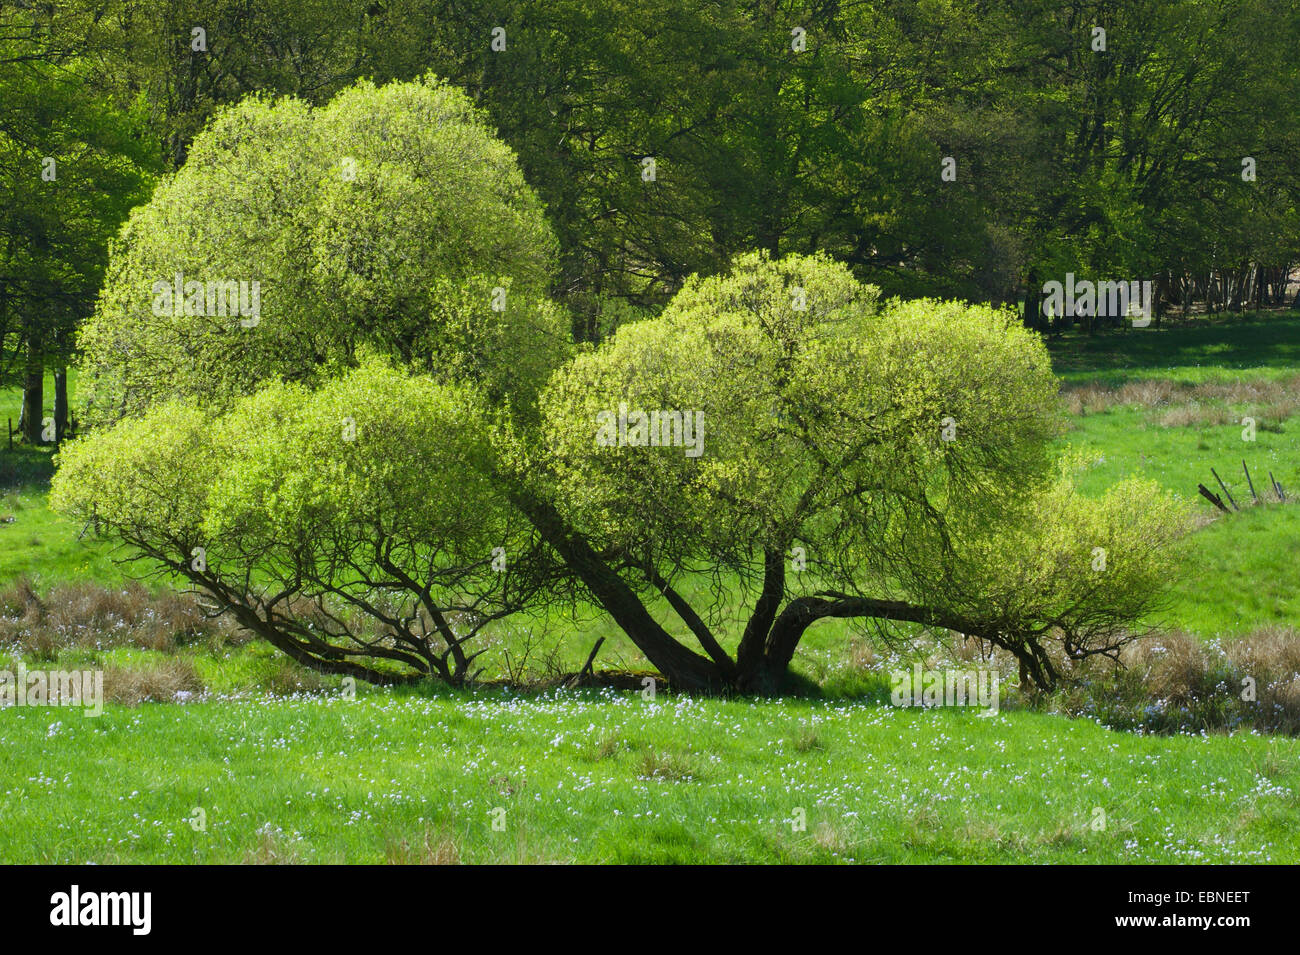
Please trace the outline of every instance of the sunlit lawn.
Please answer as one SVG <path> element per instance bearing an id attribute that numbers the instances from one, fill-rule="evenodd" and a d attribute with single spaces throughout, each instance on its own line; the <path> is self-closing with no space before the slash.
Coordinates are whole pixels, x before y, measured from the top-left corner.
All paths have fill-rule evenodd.
<path id="1" fill-rule="evenodd" d="M 69 710 L 11 709 L 0 712 L 0 862 L 474 861 L 621 862 L 855 861 L 860 862 L 1298 862 L 1300 853 L 1300 740 L 1262 737 L 1141 737 L 1108 731 L 1088 722 L 1013 711 L 990 717 L 957 710 L 905 710 L 860 703 L 726 701 L 581 692 L 521 699 L 489 694 L 394 695 L 113 707 L 97 720 Z"/>

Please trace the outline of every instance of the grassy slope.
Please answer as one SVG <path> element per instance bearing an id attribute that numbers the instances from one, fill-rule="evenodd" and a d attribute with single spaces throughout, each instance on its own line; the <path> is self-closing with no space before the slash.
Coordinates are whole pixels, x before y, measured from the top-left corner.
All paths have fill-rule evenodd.
<path id="1" fill-rule="evenodd" d="M 1099 491 L 1122 478 L 1136 475 L 1153 479 L 1209 516 L 1216 512 L 1196 494 L 1198 482 L 1218 491 L 1211 469 L 1217 469 L 1240 504 L 1250 498 L 1241 462 L 1249 465 L 1258 492 L 1263 492 L 1269 470 L 1286 489 L 1300 492 L 1300 418 L 1285 420 L 1277 431 L 1259 429 L 1253 442 L 1244 441 L 1240 424 L 1162 428 L 1148 409 L 1124 407 L 1072 419 L 1066 442 L 1102 456 L 1081 480 L 1085 490 Z M 1295 564 L 1300 556 L 1300 508 L 1271 506 L 1215 520 L 1196 534 L 1194 551 L 1185 575 L 1175 584 L 1172 605 L 1163 619 L 1169 625 L 1205 636 L 1234 636 L 1265 625 L 1300 626 L 1300 594 L 1292 585 Z M 1163 331 L 1145 330 L 1088 339 L 1075 337 L 1053 344 L 1053 362 L 1071 387 L 1093 382 L 1113 387 L 1134 380 L 1157 378 L 1190 384 L 1290 377 L 1300 368 L 1300 318 L 1288 317 Z"/>
<path id="2" fill-rule="evenodd" d="M 1195 534 L 1193 554 L 1184 575 L 1174 586 L 1173 603 L 1164 617 L 1169 624 L 1204 636 L 1237 635 L 1268 624 L 1300 626 L 1300 593 L 1294 589 L 1294 568 L 1300 557 L 1300 507 L 1269 504 L 1218 518 Z M 1086 417 L 1068 437 L 1073 444 L 1100 452 L 1105 456 L 1082 480 L 1084 489 L 1099 490 L 1126 476 L 1144 476 L 1157 481 L 1207 515 L 1216 513 L 1195 491 L 1199 482 L 1219 492 L 1211 468 L 1219 473 L 1240 505 L 1250 499 L 1241 460 L 1249 465 L 1257 490 L 1263 493 L 1269 470 L 1285 488 L 1300 491 L 1300 419 L 1292 419 L 1281 434 L 1260 431 L 1254 444 L 1243 443 L 1239 425 L 1198 428 L 1162 428 L 1152 424 L 1141 410 L 1121 409 Z"/>

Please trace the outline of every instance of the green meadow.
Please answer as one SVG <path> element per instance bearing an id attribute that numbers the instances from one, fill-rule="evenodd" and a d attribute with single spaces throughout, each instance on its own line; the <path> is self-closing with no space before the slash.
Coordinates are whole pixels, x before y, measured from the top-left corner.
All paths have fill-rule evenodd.
<path id="1" fill-rule="evenodd" d="M 733 701 L 581 691 L 517 696 L 496 693 L 368 694 L 353 700 L 309 697 L 113 707 L 100 719 L 33 709 L 9 711 L 0 727 L 1 858 L 9 862 L 981 862 L 1299 862 L 1300 748 L 1294 739 L 1255 735 L 1142 737 L 1109 731 L 1091 722 L 1022 712 L 983 716 L 951 709 L 905 710 L 871 703 L 798 700 Z"/>

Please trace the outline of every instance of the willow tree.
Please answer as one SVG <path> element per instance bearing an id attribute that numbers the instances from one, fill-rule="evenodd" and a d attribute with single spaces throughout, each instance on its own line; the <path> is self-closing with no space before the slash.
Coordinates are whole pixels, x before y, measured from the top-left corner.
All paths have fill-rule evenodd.
<path id="1" fill-rule="evenodd" d="M 521 176 L 513 153 L 493 136 L 463 93 L 431 79 L 379 88 L 362 83 L 317 110 L 293 98 L 253 98 L 221 113 L 193 143 L 186 165 L 161 183 L 149 203 L 135 210 L 118 238 L 94 316 L 81 332 L 83 414 L 95 433 L 64 453 L 51 500 L 125 544 L 142 567 L 182 575 L 248 628 L 308 666 L 382 682 L 432 676 L 459 683 L 475 674 L 473 638 L 494 621 L 535 603 L 556 577 L 537 535 L 509 502 L 505 483 L 486 485 L 495 448 L 493 428 L 529 427 L 539 389 L 567 354 L 568 318 L 546 298 L 556 245 L 538 200 Z"/>
<path id="2" fill-rule="evenodd" d="M 165 569 L 188 578 L 251 629 L 311 667 L 384 681 L 433 675 L 456 683 L 474 675 L 468 641 L 495 620 L 564 599 L 599 605 L 673 684 L 693 691 L 778 691 L 804 632 L 827 617 L 904 621 L 961 632 L 1013 652 L 1029 681 L 1052 685 L 1065 658 L 1117 653 L 1158 601 L 1181 525 L 1174 507 L 1147 484 L 1124 483 L 1099 500 L 1079 496 L 1053 450 L 1058 427 L 1054 381 L 1043 345 L 1005 312 L 938 301 L 886 302 L 827 257 L 742 255 L 726 274 L 691 279 L 660 316 L 627 324 L 597 348 L 574 349 L 564 336 L 569 322 L 545 298 L 555 247 L 538 201 L 461 93 L 433 81 L 351 89 L 324 108 L 255 100 L 222 114 L 195 142 L 186 165 L 127 223 L 95 317 L 83 336 L 93 433 L 67 449 L 52 500 Z M 259 281 L 259 314 L 211 314 L 207 286 Z M 686 598 L 701 579 L 738 596 L 722 612 Z"/>
<path id="3" fill-rule="evenodd" d="M 1025 677 L 1044 687 L 1057 680 L 1060 659 L 1115 653 L 1159 601 L 1182 526 L 1176 507 L 1149 484 L 1127 481 L 1098 501 L 1077 494 L 1051 443 L 1059 428 L 1056 385 L 1044 346 L 1008 312 L 937 301 L 878 304 L 875 291 L 826 258 L 747 255 L 728 274 L 690 281 L 660 317 L 625 328 L 609 343 L 574 360 L 554 378 L 541 403 L 559 514 L 599 554 L 616 554 L 641 594 L 663 595 L 706 653 L 690 661 L 692 679 L 754 690 L 777 689 L 807 628 L 825 618 L 871 618 L 919 623 L 980 639 L 1015 654 Z M 633 441 L 611 444 L 592 441 L 593 422 L 607 408 L 687 414 L 704 428 L 703 453 Z M 754 600 L 738 621 L 734 656 L 724 651 L 724 638 L 680 594 L 674 582 L 695 573 L 735 577 Z M 666 645 L 667 633 L 650 628 L 641 638 L 649 646 Z"/>

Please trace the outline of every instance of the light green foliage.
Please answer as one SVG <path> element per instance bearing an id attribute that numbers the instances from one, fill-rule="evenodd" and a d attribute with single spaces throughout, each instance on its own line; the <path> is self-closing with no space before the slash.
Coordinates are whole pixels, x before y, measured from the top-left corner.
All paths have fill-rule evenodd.
<path id="1" fill-rule="evenodd" d="M 1158 607 L 1185 555 L 1184 536 L 1189 529 L 1187 509 L 1150 480 L 1125 479 L 1096 499 L 1079 494 L 1067 470 L 1053 480 L 1023 487 L 1005 510 L 977 514 L 955 511 L 947 525 L 949 548 L 926 551 L 914 548 L 892 566 L 905 592 L 927 595 L 931 605 L 953 618 L 993 625 L 1009 643 L 1020 644 L 1050 635 L 1059 638 L 1067 652 L 1104 647 L 1126 634 L 1120 627 L 1134 629 Z"/>
<path id="2" fill-rule="evenodd" d="M 660 317 L 623 326 L 609 343 L 576 359 L 554 380 L 542 403 L 547 445 L 553 448 L 564 497 L 586 530 L 630 543 L 649 525 L 664 535 L 708 540 L 717 546 L 759 544 L 777 535 L 795 511 L 812 463 L 796 450 L 821 436 L 802 434 L 796 419 L 817 414 L 819 356 L 850 346 L 856 309 L 871 310 L 875 291 L 858 285 L 845 269 L 824 258 L 791 258 L 773 263 L 758 253 L 740 258 L 731 277 L 693 278 Z M 690 457 L 684 447 L 599 447 L 596 442 L 598 413 L 619 411 L 620 402 L 631 410 L 697 413 L 702 417 L 702 456 Z M 795 287 L 804 289 L 808 311 L 792 308 Z"/>
<path id="3" fill-rule="evenodd" d="M 791 256 L 775 263 L 755 253 L 738 259 L 730 275 L 690 281 L 660 318 L 623 327 L 610 343 L 577 359 L 554 383 L 544 399 L 544 412 L 563 485 L 575 511 L 627 544 L 644 534 L 693 542 L 691 549 L 786 545 L 832 511 L 849 508 L 863 531 L 878 533 L 898 507 L 910 507 L 926 491 L 951 505 L 995 504 L 1048 465 L 1043 443 L 1055 432 L 1054 386 L 1044 349 L 1003 312 L 927 301 L 879 306 L 874 288 L 856 283 L 845 268 L 824 258 Z M 617 408 L 624 401 L 631 409 L 699 411 L 704 421 L 703 455 L 692 459 L 677 448 L 600 447 L 595 440 L 597 412 Z M 955 421 L 957 440 L 944 441 L 944 420 Z"/>
<path id="4" fill-rule="evenodd" d="M 482 401 L 467 387 L 444 386 L 372 362 L 314 392 L 295 384 L 273 384 L 239 401 L 221 418 L 173 401 L 64 447 L 50 499 L 55 509 L 114 528 L 161 551 L 174 544 L 207 547 L 211 564 L 241 575 L 250 560 L 265 570 L 327 555 L 374 563 L 372 538 L 401 544 L 443 559 L 479 560 L 506 540 L 501 499 L 488 480 L 491 463 Z"/>
<path id="5" fill-rule="evenodd" d="M 359 348 L 371 347 L 443 379 L 472 374 L 523 405 L 562 351 L 568 324 L 563 315 L 542 300 L 556 251 L 539 202 L 522 178 L 510 149 L 495 139 L 463 94 L 431 78 L 382 88 L 360 83 L 318 110 L 292 99 L 251 99 L 221 112 L 194 142 L 186 165 L 158 187 L 151 202 L 135 211 L 118 242 L 96 313 L 81 335 L 86 363 L 83 390 L 91 423 L 111 421 L 171 397 L 196 399 L 219 406 L 272 377 L 312 383 L 356 362 Z M 260 283 L 260 316 L 194 315 L 158 297 L 153 283 L 172 284 L 178 272 L 187 281 Z M 504 312 L 493 311 L 493 288 L 507 288 Z"/>
<path id="6" fill-rule="evenodd" d="M 50 505 L 56 512 L 121 531 L 124 536 L 198 545 L 211 487 L 223 466 L 215 451 L 211 423 L 202 410 L 175 401 L 156 407 L 146 417 L 125 419 L 108 431 L 64 444 L 52 483 Z M 179 560 L 183 555 L 177 551 L 172 558 Z"/>
<path id="7" fill-rule="evenodd" d="M 202 587 L 247 626 L 302 660 L 309 656 L 326 668 L 348 655 L 394 661 L 418 675 L 436 672 L 445 679 L 462 680 L 472 659 L 459 646 L 502 609 L 517 609 L 529 597 L 530 528 L 509 506 L 494 479 L 484 400 L 467 386 L 444 385 L 371 361 L 313 391 L 300 384 L 273 383 L 239 400 L 219 418 L 172 400 L 69 445 L 53 482 L 51 506 L 80 519 L 93 520 L 141 554 L 160 562 Z M 391 669 L 340 671 L 383 680 Z M 292 605 L 300 597 L 312 602 L 309 609 Z"/>
<path id="8" fill-rule="evenodd" d="M 467 388 L 443 386 L 370 363 L 313 393 L 295 385 L 273 385 L 239 403 L 221 423 L 222 442 L 233 451 L 215 482 L 203 526 L 205 538 L 232 547 L 261 564 L 288 565 L 310 559 L 374 561 L 374 540 L 409 549 L 412 567 L 431 560 L 453 564 L 486 561 L 493 547 L 507 543 L 503 501 L 489 480 L 490 462 L 482 401 Z"/>
<path id="9" fill-rule="evenodd" d="M 761 556 L 803 547 L 812 573 L 764 583 L 779 593 L 851 593 L 927 608 L 917 619 L 971 632 L 1016 647 L 1058 636 L 1069 653 L 1106 649 L 1160 600 L 1184 526 L 1176 507 L 1151 483 L 1129 482 L 1097 501 L 1080 496 L 1052 458 L 1061 423 L 1047 349 L 1007 311 L 927 300 L 878 304 L 874 289 L 858 285 L 844 268 L 825 259 L 792 256 L 775 263 L 758 253 L 740 258 L 729 275 L 691 281 L 660 317 L 622 327 L 612 341 L 577 358 L 542 398 L 548 438 L 554 446 L 560 497 L 584 532 L 660 568 L 730 564 L 756 575 Z M 602 446 L 596 439 L 598 412 L 620 406 L 700 412 L 703 418 L 703 454 L 691 458 L 682 448 Z M 1097 547 L 1109 555 L 1104 573 L 1090 570 Z"/>

